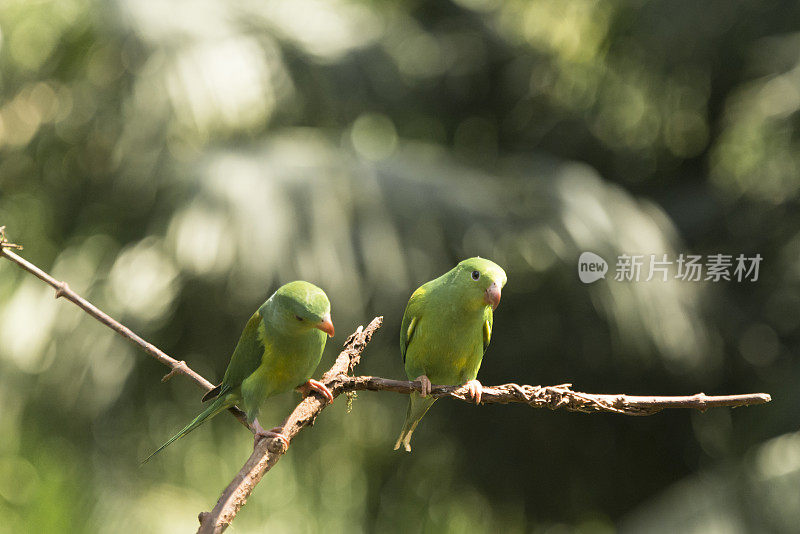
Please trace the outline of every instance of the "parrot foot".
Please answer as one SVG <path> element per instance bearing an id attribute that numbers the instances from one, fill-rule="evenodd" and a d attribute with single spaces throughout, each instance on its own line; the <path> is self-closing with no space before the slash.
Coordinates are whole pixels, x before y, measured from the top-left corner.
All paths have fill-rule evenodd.
<path id="1" fill-rule="evenodd" d="M 467 389 L 467 396 L 473 400 L 477 404 L 481 403 L 482 388 L 483 390 L 482 384 L 477 380 L 471 380 L 464 385 Z"/>
<path id="2" fill-rule="evenodd" d="M 425 397 L 431 393 L 432 385 L 429 379 L 426 375 L 421 375 L 414 380 L 420 382 L 421 386 L 420 396 Z"/>
<path id="3" fill-rule="evenodd" d="M 308 396 L 312 390 L 322 394 L 327 399 L 329 403 L 333 403 L 334 397 L 330 389 L 321 382 L 310 378 L 307 382 L 296 388 L 304 397 Z"/>
<path id="4" fill-rule="evenodd" d="M 289 440 L 286 436 L 279 432 L 275 432 L 272 430 L 268 431 L 264 431 L 263 433 L 259 433 L 255 435 L 254 444 L 254 448 L 261 439 L 268 438 L 273 438 L 279 440 L 282 444 L 284 450 L 288 449 L 289 445 Z"/>
<path id="5" fill-rule="evenodd" d="M 256 419 L 253 423 L 254 435 L 254 448 L 262 438 L 271 438 L 278 439 L 283 445 L 284 450 L 289 448 L 289 438 L 282 433 L 284 427 L 275 427 L 269 430 L 265 430 Z"/>

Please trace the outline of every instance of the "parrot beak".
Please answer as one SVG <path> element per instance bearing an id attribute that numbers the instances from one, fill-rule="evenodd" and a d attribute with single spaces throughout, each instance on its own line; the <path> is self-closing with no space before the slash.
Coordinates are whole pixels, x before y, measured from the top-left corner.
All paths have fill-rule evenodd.
<path id="1" fill-rule="evenodd" d="M 334 337 L 335 333 L 334 325 L 333 325 L 330 313 L 328 313 L 323 316 L 323 320 L 314 327 L 326 333 L 330 338 Z"/>
<path id="2" fill-rule="evenodd" d="M 484 303 L 491 305 L 493 310 L 495 310 L 499 304 L 501 297 L 501 289 L 497 282 L 493 282 L 490 287 L 486 289 L 484 296 Z"/>

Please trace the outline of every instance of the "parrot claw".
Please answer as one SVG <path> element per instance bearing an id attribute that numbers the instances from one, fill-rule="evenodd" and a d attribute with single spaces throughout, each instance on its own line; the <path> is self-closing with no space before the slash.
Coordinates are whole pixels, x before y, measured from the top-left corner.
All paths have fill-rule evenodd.
<path id="1" fill-rule="evenodd" d="M 334 397 L 330 389 L 321 382 L 311 379 L 297 388 L 297 390 L 305 397 L 309 395 L 312 390 L 317 392 L 324 396 L 328 401 L 329 403 L 333 403 Z"/>
<path id="2" fill-rule="evenodd" d="M 268 438 L 273 438 L 278 440 L 282 443 L 284 450 L 288 449 L 289 445 L 289 439 L 284 435 L 278 432 L 268 431 L 263 432 L 255 435 L 254 444 L 254 448 L 261 439 Z"/>
<path id="3" fill-rule="evenodd" d="M 268 431 L 263 428 L 256 418 L 253 423 L 254 435 L 254 448 L 262 438 L 273 438 L 279 440 L 283 445 L 284 450 L 288 449 L 289 445 L 289 438 L 283 434 L 283 427 L 274 427 Z"/>
<path id="4" fill-rule="evenodd" d="M 476 404 L 480 404 L 481 400 L 482 390 L 482 384 L 477 380 L 471 380 L 464 385 L 467 389 L 467 396 L 473 400 Z"/>
<path id="5" fill-rule="evenodd" d="M 425 375 L 421 375 L 414 380 L 420 382 L 421 386 L 420 396 L 425 397 L 431 393 L 432 386 L 429 378 Z"/>

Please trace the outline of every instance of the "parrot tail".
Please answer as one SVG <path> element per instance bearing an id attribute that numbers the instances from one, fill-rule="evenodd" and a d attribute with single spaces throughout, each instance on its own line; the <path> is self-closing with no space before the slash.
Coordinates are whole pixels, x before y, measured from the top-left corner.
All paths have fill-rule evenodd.
<path id="1" fill-rule="evenodd" d="M 408 408 L 406 418 L 402 430 L 394 447 L 395 451 L 402 445 L 407 452 L 411 452 L 411 448 L 410 443 L 411 437 L 419 422 L 436 400 L 437 399 L 429 396 L 424 398 L 414 391 L 410 395 Z"/>
<path id="2" fill-rule="evenodd" d="M 140 465 L 147 463 L 151 458 L 160 452 L 165 448 L 177 440 L 183 437 L 202 424 L 208 419 L 214 416 L 220 412 L 234 405 L 236 403 L 226 395 L 222 397 L 219 397 L 210 405 L 179 432 L 167 441 L 142 461 Z"/>

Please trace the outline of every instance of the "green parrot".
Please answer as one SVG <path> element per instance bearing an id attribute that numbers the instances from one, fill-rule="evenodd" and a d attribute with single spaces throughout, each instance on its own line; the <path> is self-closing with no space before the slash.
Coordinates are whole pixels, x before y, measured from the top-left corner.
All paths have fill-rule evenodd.
<path id="1" fill-rule="evenodd" d="M 418 288 L 411 296 L 403 317 L 400 334 L 400 346 L 408 378 L 422 383 L 422 393 L 411 392 L 405 423 L 394 447 L 396 451 L 402 444 L 406 451 L 411 452 L 410 439 L 417 425 L 436 399 L 428 397 L 432 383 L 444 385 L 466 385 L 470 396 L 476 403 L 480 403 L 482 387 L 476 378 L 484 354 L 490 342 L 493 322 L 493 311 L 498 306 L 507 277 L 503 269 L 490 260 L 474 257 L 462 261 L 450 271 Z"/>
<path id="2" fill-rule="evenodd" d="M 295 389 L 307 396 L 313 389 L 324 395 L 329 402 L 333 402 L 333 395 L 325 385 L 310 378 L 319 363 L 328 337 L 334 337 L 334 328 L 330 313 L 330 303 L 325 293 L 313 284 L 303 281 L 294 281 L 281 286 L 251 317 L 244 328 L 221 383 L 203 396 L 203 402 L 214 399 L 212 403 L 186 426 L 149 456 L 143 463 L 172 443 L 190 432 L 218 413 L 240 403 L 247 416 L 247 420 L 254 428 L 256 442 L 263 437 L 276 437 L 288 446 L 288 441 L 280 426 L 267 431 L 262 428 L 257 419 L 261 408 L 269 397 Z"/>

